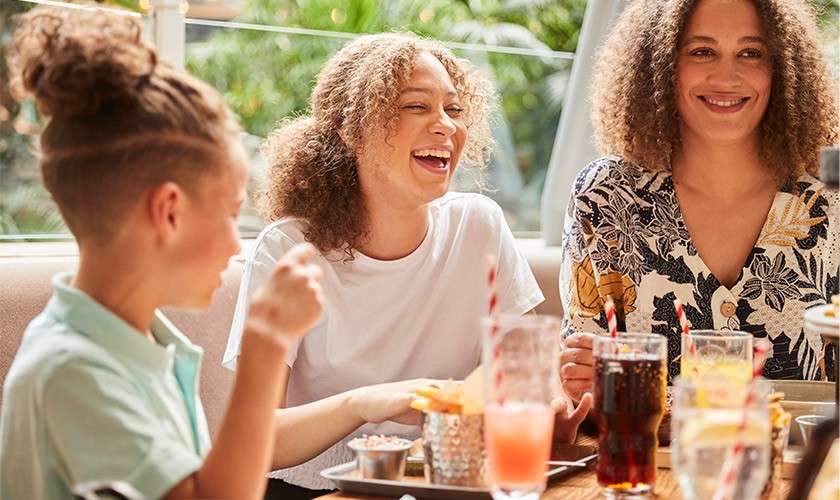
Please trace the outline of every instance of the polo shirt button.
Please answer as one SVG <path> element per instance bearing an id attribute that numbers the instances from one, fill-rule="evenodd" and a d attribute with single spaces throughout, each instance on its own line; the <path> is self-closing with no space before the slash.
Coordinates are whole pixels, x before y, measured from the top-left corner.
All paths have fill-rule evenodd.
<path id="1" fill-rule="evenodd" d="M 723 315 L 728 318 L 734 316 L 736 312 L 737 306 L 733 303 L 729 301 L 724 301 L 721 305 L 720 310 Z"/>

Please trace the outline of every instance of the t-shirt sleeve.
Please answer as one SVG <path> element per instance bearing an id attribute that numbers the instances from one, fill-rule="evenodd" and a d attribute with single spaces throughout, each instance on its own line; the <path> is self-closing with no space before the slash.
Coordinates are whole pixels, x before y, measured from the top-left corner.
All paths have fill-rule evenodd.
<path id="1" fill-rule="evenodd" d="M 257 290 L 267 281 L 278 261 L 285 253 L 295 245 L 294 241 L 277 228 L 267 230 L 258 238 L 253 254 L 248 259 L 244 267 L 227 345 L 222 362 L 223 366 L 234 371 L 239 354 L 245 321 L 247 317 L 250 299 Z M 292 366 L 296 357 L 299 340 L 290 345 L 287 354 L 287 365 Z"/>
<path id="2" fill-rule="evenodd" d="M 45 381 L 43 391 L 43 412 L 50 443 L 54 447 L 60 470 L 64 476 L 68 487 L 90 482 L 126 482 L 149 499 L 159 498 L 188 476 L 200 469 L 203 460 L 198 453 L 166 431 L 140 390 L 111 368 L 82 361 L 70 360 L 58 366 Z"/>
<path id="3" fill-rule="evenodd" d="M 501 313 L 514 314 L 523 314 L 533 309 L 545 300 L 544 296 L 526 258 L 517 245 L 515 238 L 506 221 L 502 209 L 494 202 L 487 199 L 492 216 L 492 225 L 496 227 L 498 238 L 498 263 L 497 278 L 499 297 L 499 309 Z"/>

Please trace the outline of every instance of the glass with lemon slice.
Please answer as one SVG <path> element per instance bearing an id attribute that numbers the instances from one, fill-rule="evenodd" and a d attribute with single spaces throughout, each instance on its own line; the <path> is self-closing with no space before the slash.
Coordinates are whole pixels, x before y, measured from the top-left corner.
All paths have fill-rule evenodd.
<path id="1" fill-rule="evenodd" d="M 770 386 L 766 380 L 761 379 L 735 387 L 728 381 L 715 378 L 680 378 L 675 382 L 672 422 L 672 465 L 675 469 L 682 496 L 686 500 L 698 499 L 707 500 L 712 499 L 720 484 L 725 463 L 730 456 L 733 446 L 739 442 L 743 447 L 740 467 L 734 479 L 732 498 L 743 500 L 754 500 L 759 498 L 769 473 L 770 455 L 770 422 L 768 410 L 768 397 Z M 746 395 L 752 388 L 757 394 L 748 402 Z"/>
<path id="2" fill-rule="evenodd" d="M 747 332 L 726 330 L 699 330 L 681 336 L 681 377 L 685 379 L 704 379 L 715 378 L 723 380 L 739 387 L 746 385 L 752 379 L 753 363 L 753 336 Z M 696 346 L 696 352 L 692 353 L 690 346 L 691 341 Z"/>

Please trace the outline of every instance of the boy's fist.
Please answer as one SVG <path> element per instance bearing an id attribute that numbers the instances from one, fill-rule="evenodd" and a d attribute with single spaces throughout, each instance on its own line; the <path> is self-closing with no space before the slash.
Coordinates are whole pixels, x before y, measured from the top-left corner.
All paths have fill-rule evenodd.
<path id="1" fill-rule="evenodd" d="M 267 336 L 285 345 L 298 339 L 316 323 L 323 309 L 322 289 L 319 283 L 322 273 L 319 267 L 309 262 L 317 251 L 310 243 L 302 243 L 295 246 L 280 259 L 268 280 L 251 298 L 245 330 Z"/>

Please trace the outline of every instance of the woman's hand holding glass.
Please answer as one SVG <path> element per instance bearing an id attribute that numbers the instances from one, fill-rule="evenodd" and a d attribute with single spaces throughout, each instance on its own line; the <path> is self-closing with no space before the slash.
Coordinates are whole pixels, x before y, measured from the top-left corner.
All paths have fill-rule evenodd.
<path id="1" fill-rule="evenodd" d="M 592 350 L 594 335 L 590 333 L 574 333 L 565 338 L 566 347 L 561 354 L 560 361 L 561 368 L 560 372 L 563 390 L 575 402 L 583 402 L 583 398 L 586 393 L 591 393 L 592 389 L 594 359 Z"/>

